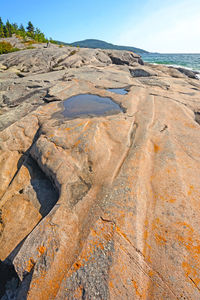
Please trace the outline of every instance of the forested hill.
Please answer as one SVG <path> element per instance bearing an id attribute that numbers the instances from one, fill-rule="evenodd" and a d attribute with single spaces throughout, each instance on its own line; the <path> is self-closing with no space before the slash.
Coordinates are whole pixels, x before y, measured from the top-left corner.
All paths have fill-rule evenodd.
<path id="1" fill-rule="evenodd" d="M 0 38 L 8 38 L 13 36 L 11 35 L 15 34 L 17 37 L 22 38 L 23 38 L 25 42 L 27 39 L 31 39 L 37 42 L 44 43 L 46 42 L 57 43 L 51 38 L 48 39 L 45 35 L 39 28 L 34 26 L 30 20 L 25 28 L 23 24 L 19 25 L 16 23 L 10 23 L 8 19 L 5 23 L 3 22 L 1 16 L 0 19 Z"/>
<path id="2" fill-rule="evenodd" d="M 132 51 L 139 54 L 147 53 L 149 52 L 142 49 L 134 47 L 128 46 L 122 46 L 116 45 L 109 43 L 106 42 L 101 40 L 93 39 L 86 39 L 86 40 L 74 42 L 69 45 L 76 46 L 90 48 L 110 49 L 121 50 L 125 50 Z"/>

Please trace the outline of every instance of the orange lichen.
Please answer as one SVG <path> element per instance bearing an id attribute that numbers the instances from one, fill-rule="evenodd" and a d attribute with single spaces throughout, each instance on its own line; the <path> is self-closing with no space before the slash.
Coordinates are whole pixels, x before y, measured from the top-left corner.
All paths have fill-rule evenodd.
<path id="1" fill-rule="evenodd" d="M 135 292 L 138 297 L 142 298 L 143 295 L 139 292 L 139 289 L 137 284 L 135 280 L 131 279 L 133 280 L 131 280 L 135 290 Z"/>
<path id="2" fill-rule="evenodd" d="M 154 151 L 157 153 L 160 149 L 160 147 L 158 145 L 154 144 Z"/>
<path id="3" fill-rule="evenodd" d="M 194 187 L 195 186 L 191 185 L 190 184 L 188 192 L 188 196 L 190 196 L 192 193 L 194 189 Z"/>
<path id="4" fill-rule="evenodd" d="M 130 243 L 131 243 L 129 239 L 125 233 L 121 231 L 119 227 L 117 226 L 116 225 L 116 230 L 119 234 L 125 238 L 125 240 L 126 240 Z"/>
<path id="5" fill-rule="evenodd" d="M 174 198 L 170 198 L 169 201 L 171 203 L 173 203 L 177 200 Z"/>
<path id="6" fill-rule="evenodd" d="M 76 270 L 80 269 L 80 268 L 82 265 L 80 261 L 79 261 L 75 263 L 74 262 L 73 269 Z"/>
<path id="7" fill-rule="evenodd" d="M 78 286 L 76 290 L 74 292 L 74 299 L 81 299 L 83 295 L 83 287 L 82 286 Z"/>
<path id="8" fill-rule="evenodd" d="M 188 224 L 184 222 L 180 223 L 182 222 L 176 224 L 181 225 L 182 225 L 183 229 L 185 229 L 183 234 L 178 234 L 177 237 L 178 241 L 181 242 L 190 253 L 194 256 L 196 261 L 200 262 L 200 256 L 199 258 L 200 252 L 200 240 L 196 238 L 198 237 L 197 236 L 194 232 L 194 230 L 191 225 Z"/>
<path id="9" fill-rule="evenodd" d="M 152 260 L 150 256 L 147 256 L 146 259 L 147 262 L 151 264 L 152 264 Z"/>
<path id="10" fill-rule="evenodd" d="M 155 234 L 155 238 L 157 243 L 162 244 L 167 242 L 167 240 L 162 236 L 156 233 Z"/>
<path id="11" fill-rule="evenodd" d="M 149 270 L 148 275 L 148 276 L 153 277 L 155 272 L 153 270 Z"/>
<path id="12" fill-rule="evenodd" d="M 183 262 L 182 265 L 183 268 L 185 273 L 185 276 L 188 277 L 189 280 L 191 280 L 198 286 L 200 282 L 200 279 L 198 275 L 199 275 L 199 271 L 197 274 L 197 270 L 194 269 L 193 266 L 192 266 L 187 262 Z"/>
<path id="13" fill-rule="evenodd" d="M 40 255 L 44 254 L 45 250 L 46 252 L 46 247 L 45 246 L 41 246 L 37 248 L 38 252 L 39 252 L 39 256 L 42 256 Z"/>
<path id="14" fill-rule="evenodd" d="M 197 128 L 196 124 L 192 124 L 192 123 L 185 122 L 184 125 L 189 128 L 193 129 Z"/>
<path id="15" fill-rule="evenodd" d="M 159 218 L 155 218 L 152 224 L 152 230 L 153 230 L 157 229 L 159 224 L 160 224 L 160 219 Z"/>
<path id="16" fill-rule="evenodd" d="M 28 260 L 28 261 L 26 269 L 27 272 L 30 272 L 33 268 L 35 264 L 35 262 L 32 257 Z"/>
<path id="17" fill-rule="evenodd" d="M 146 241 L 146 240 L 148 237 L 148 231 L 146 230 L 144 230 L 143 237 L 145 241 Z"/>
<path id="18" fill-rule="evenodd" d="M 109 284 L 110 288 L 113 288 L 114 286 L 112 281 L 110 281 Z"/>
<path id="19" fill-rule="evenodd" d="M 82 141 L 78 140 L 74 143 L 74 147 L 78 146 L 81 142 Z"/>
<path id="20" fill-rule="evenodd" d="M 76 129 L 75 128 L 83 126 L 85 123 L 83 122 L 81 122 L 76 125 L 72 127 L 66 127 L 65 130 L 68 131 Z"/>

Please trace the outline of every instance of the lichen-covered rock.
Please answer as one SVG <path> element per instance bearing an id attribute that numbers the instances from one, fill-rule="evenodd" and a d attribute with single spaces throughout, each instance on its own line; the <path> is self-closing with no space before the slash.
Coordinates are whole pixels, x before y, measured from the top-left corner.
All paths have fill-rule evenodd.
<path id="1" fill-rule="evenodd" d="M 0 271 L 12 274 L 8 277 L 9 283 L 4 281 L 4 299 L 9 292 L 17 299 L 137 299 L 200 299 L 200 280 L 199 227 L 200 166 L 199 141 L 200 82 L 163 66 L 141 66 L 138 56 L 127 52 L 83 49 L 63 48 L 39 49 L 15 53 L 0 57 L 1 63 L 9 68 L 0 73 L 2 80 L 2 92 L 11 100 L 2 100 L 0 119 L 2 123 L 0 139 L 0 258 L 3 262 Z M 62 114 L 64 100 L 74 95 L 88 93 L 111 98 L 123 108 L 120 113 L 95 117 L 87 116 L 68 119 Z M 11 66 L 19 68 L 27 67 L 26 77 L 15 77 L 8 72 Z M 133 77 L 129 70 L 142 70 L 149 73 L 149 77 Z M 129 92 L 125 95 L 116 94 L 106 89 L 125 87 Z M 63 66 L 64 70 L 50 71 Z M 10 88 L 10 95 L 6 87 L 7 83 Z M 27 91 L 21 100 L 22 91 Z M 14 89 L 17 85 L 15 98 Z"/>

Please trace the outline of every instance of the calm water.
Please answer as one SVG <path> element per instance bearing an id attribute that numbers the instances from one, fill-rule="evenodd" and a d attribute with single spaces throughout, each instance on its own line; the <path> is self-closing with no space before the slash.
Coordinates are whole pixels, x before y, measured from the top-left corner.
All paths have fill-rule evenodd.
<path id="1" fill-rule="evenodd" d="M 111 100 L 111 98 L 105 97 L 101 97 L 97 95 L 87 94 L 80 94 L 69 98 L 64 101 L 63 100 L 64 110 L 62 113 L 64 117 L 71 118 L 76 118 L 82 116 L 94 116 L 107 115 L 116 114 L 122 112 L 122 110 L 119 105 Z"/>
<path id="2" fill-rule="evenodd" d="M 127 89 L 126 91 L 125 88 L 110 88 L 106 90 L 117 94 L 124 95 L 128 93 Z"/>
<path id="3" fill-rule="evenodd" d="M 200 73 L 200 54 L 142 54 L 142 59 L 146 62 L 152 63 L 169 65 L 173 66 L 177 66 L 191 69 L 195 71 L 199 71 Z"/>

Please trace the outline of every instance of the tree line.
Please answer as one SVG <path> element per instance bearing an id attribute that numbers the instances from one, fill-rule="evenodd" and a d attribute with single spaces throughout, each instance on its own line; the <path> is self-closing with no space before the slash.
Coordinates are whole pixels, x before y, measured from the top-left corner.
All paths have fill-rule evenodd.
<path id="1" fill-rule="evenodd" d="M 48 40 L 40 29 L 36 27 L 37 28 L 34 27 L 31 21 L 29 21 L 26 28 L 25 28 L 22 23 L 19 27 L 17 23 L 10 23 L 9 20 L 4 24 L 0 16 L 0 38 L 5 38 L 10 37 L 14 34 L 21 37 L 25 40 L 28 38 L 30 38 L 38 42 L 48 42 Z M 50 42 L 55 42 L 51 39 L 50 37 Z"/>

